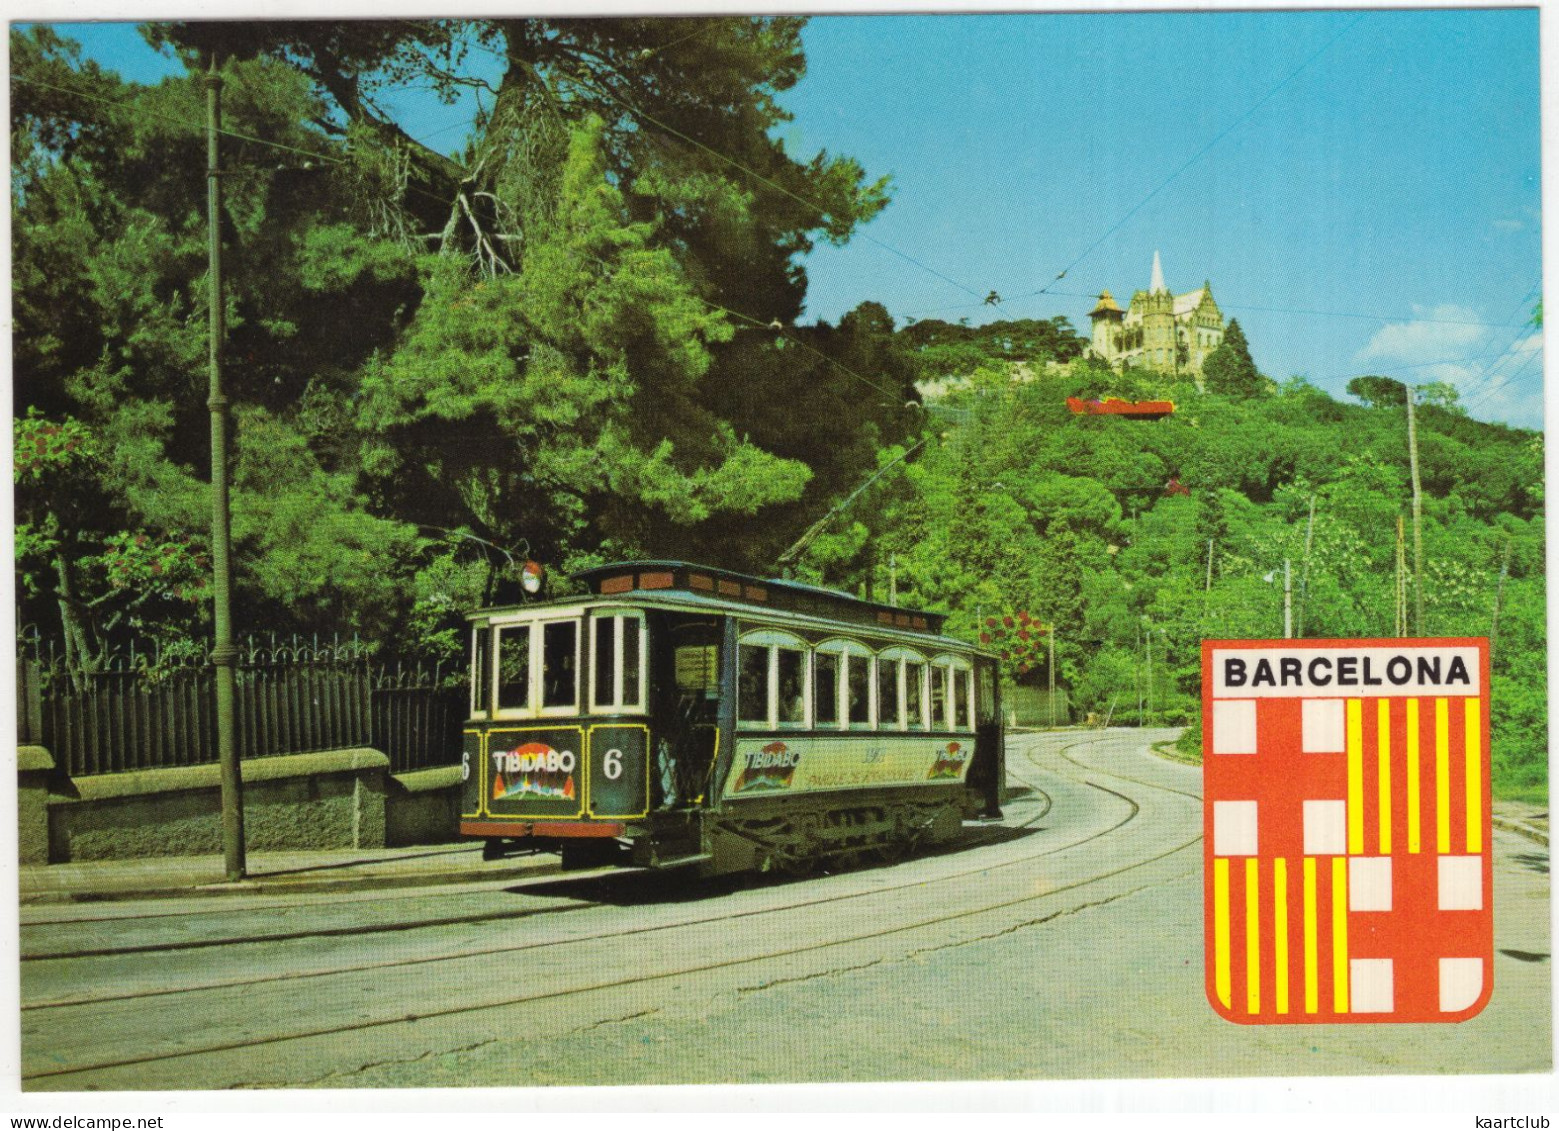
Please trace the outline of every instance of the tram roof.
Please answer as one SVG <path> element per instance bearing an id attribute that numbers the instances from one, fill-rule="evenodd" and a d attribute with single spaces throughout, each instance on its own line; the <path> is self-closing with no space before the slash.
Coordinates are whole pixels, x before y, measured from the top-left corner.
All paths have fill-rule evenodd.
<path id="1" fill-rule="evenodd" d="M 861 600 L 847 593 L 784 579 L 764 579 L 732 571 L 672 560 L 649 560 L 606 564 L 574 573 L 573 579 L 584 583 L 595 598 L 669 599 L 716 603 L 734 612 L 771 610 L 884 629 L 940 636 L 947 615 Z M 578 602 L 579 597 L 535 603 L 548 605 Z"/>

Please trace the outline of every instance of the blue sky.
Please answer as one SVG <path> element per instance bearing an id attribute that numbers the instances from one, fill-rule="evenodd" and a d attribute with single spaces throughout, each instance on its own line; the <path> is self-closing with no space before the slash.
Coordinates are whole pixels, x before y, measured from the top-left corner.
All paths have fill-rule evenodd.
<path id="1" fill-rule="evenodd" d="M 781 100 L 796 118 L 780 132 L 791 151 L 805 158 L 820 149 L 857 156 L 871 175 L 893 175 L 894 203 L 843 249 L 821 247 L 809 258 L 808 318 L 834 319 L 863 300 L 881 301 L 897 318 L 1067 317 L 1085 331 L 1094 296 L 1107 287 L 1122 301 L 1147 284 L 1153 253 L 1160 251 L 1168 285 L 1179 292 L 1210 282 L 1225 315 L 1239 319 L 1262 371 L 1280 379 L 1299 373 L 1336 395 L 1360 372 L 1456 384 L 1473 416 L 1541 427 L 1542 362 L 1539 336 L 1525 323 L 1541 291 L 1538 10 L 1425 10 L 861 16 L 815 16 L 804 33 L 809 74 Z M 126 77 L 151 82 L 177 65 L 154 56 L 127 24 L 64 29 Z M 398 106 L 408 131 L 444 149 L 458 148 L 469 107 L 442 108 L 409 91 Z M 992 289 L 1004 297 L 999 311 L 981 301 Z"/>

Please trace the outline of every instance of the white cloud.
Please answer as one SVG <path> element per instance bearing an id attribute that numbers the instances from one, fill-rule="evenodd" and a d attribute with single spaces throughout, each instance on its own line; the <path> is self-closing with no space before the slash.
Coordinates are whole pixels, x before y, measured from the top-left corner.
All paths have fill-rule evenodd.
<path id="1" fill-rule="evenodd" d="M 1378 330 L 1355 358 L 1360 362 L 1387 360 L 1407 364 L 1421 364 L 1443 360 L 1449 362 L 1466 355 L 1484 343 L 1490 335 L 1490 328 L 1484 325 L 1476 312 L 1453 304 L 1443 304 L 1432 308 L 1414 307 L 1415 320 L 1389 323 Z"/>
<path id="2" fill-rule="evenodd" d="M 1427 379 L 1446 380 L 1457 387 L 1463 407 L 1475 418 L 1502 422 L 1522 427 L 1542 429 L 1544 413 L 1544 365 L 1542 333 L 1539 329 L 1515 341 L 1494 363 L 1484 367 L 1461 366 L 1456 368 L 1474 370 L 1470 375 L 1458 375 L 1455 380 L 1440 376 Z"/>
<path id="3" fill-rule="evenodd" d="M 1515 219 L 1497 219 L 1492 222 L 1492 225 L 1496 230 L 1504 232 L 1518 232 L 1524 230 L 1526 226 L 1521 220 Z"/>

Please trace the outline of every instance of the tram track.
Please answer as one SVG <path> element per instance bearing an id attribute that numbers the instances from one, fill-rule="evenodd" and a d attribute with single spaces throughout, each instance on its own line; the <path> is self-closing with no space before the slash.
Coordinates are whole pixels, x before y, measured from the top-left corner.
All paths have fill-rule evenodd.
<path id="1" fill-rule="evenodd" d="M 116 957 L 138 954 L 196 950 L 235 945 L 283 943 L 315 938 L 352 937 L 382 933 L 400 933 L 415 930 L 522 920 L 536 916 L 588 910 L 601 904 L 589 902 L 571 902 L 564 905 L 428 917 L 381 924 L 361 924 L 290 931 L 271 931 L 238 937 L 214 937 L 112 947 L 23 951 L 21 962 Z M 23 924 L 23 928 L 76 926 L 107 921 L 115 924 L 177 918 L 182 924 L 199 917 L 228 917 L 273 909 L 288 913 L 296 909 L 295 905 L 280 904 L 263 907 L 151 913 L 147 915 L 87 920 L 47 920 Z M 1036 792 L 1043 799 L 1040 810 L 1016 825 L 1004 825 L 998 830 L 974 830 L 953 849 L 921 857 L 965 851 L 997 843 L 1012 831 L 1027 828 L 1051 812 L 1052 798 L 1033 782 L 1018 778 L 1020 784 Z M 518 893 L 557 884 L 559 877 L 552 875 L 529 882 L 500 884 L 500 890 Z M 614 878 L 648 874 L 620 871 L 585 872 L 564 881 L 574 884 L 610 875 Z M 797 909 L 851 896 L 843 895 L 820 900 L 806 900 L 782 906 L 779 910 Z M 891 892 L 929 881 L 915 880 L 860 894 Z M 983 869 L 968 869 L 933 881 L 961 879 Z M 996 867 L 1023 863 L 1022 858 Z M 362 969 L 381 968 L 381 964 L 370 964 Z M 110 1000 L 96 996 L 93 1001 Z"/>
<path id="2" fill-rule="evenodd" d="M 1196 842 L 1197 837 L 1123 866 L 1033 893 L 867 930 L 852 930 L 835 937 L 792 946 L 761 947 L 755 952 L 562 986 L 542 991 L 492 996 L 413 1014 L 398 1010 L 376 1017 L 356 1017 L 345 1023 L 295 1027 L 266 1034 L 246 1033 L 242 1039 L 209 1042 L 197 1048 L 149 1050 L 143 1054 L 24 1072 L 24 1080 L 51 1080 L 263 1046 L 532 1004 L 567 995 L 596 993 L 765 962 L 787 959 L 955 923 L 1010 910 L 1108 880 L 1174 855 Z M 263 978 L 231 979 L 133 994 L 87 996 L 29 1004 L 22 1008 L 34 1012 L 254 986 L 267 982 L 291 982 L 483 958 L 566 944 L 606 943 L 673 930 L 692 931 L 734 921 L 779 914 L 968 879 L 972 875 L 1017 867 L 1056 853 L 1081 849 L 1136 820 L 1142 809 L 1132 797 L 1094 782 L 1077 783 L 1113 795 L 1127 805 L 1125 816 L 1086 837 L 1036 853 L 931 877 L 919 877 L 900 883 L 709 916 L 548 941 L 541 940 L 498 947 L 480 947 L 408 960 L 391 960 L 284 973 Z M 1016 827 L 1030 826 L 1048 814 L 1052 801 L 1037 783 L 1012 774 L 1019 783 L 1041 792 L 1045 804 Z M 1080 769 L 1098 773 L 1066 752 L 1097 741 L 1093 737 L 1061 748 L 1061 756 Z M 1190 797 L 1185 791 L 1104 771 L 1105 775 Z M 1054 773 L 1039 764 L 1028 749 L 1021 756 L 1043 774 Z"/>
<path id="3" fill-rule="evenodd" d="M 410 959 L 392 959 L 264 976 L 208 980 L 197 984 L 132 992 L 82 995 L 29 1002 L 20 1006 L 23 1012 L 163 997 L 187 993 L 384 970 L 470 958 L 499 957 L 554 944 L 543 942 L 472 948 Z M 523 909 L 505 913 L 424 919 L 376 928 L 341 928 L 268 934 L 240 940 L 228 939 L 194 940 L 167 944 L 25 955 L 23 961 L 99 958 L 236 945 L 264 945 L 313 938 L 359 936 L 377 931 L 396 932 L 513 920 L 570 911 L 584 911 L 604 905 L 597 903 L 578 903 L 555 907 Z M 916 886 L 953 881 L 996 868 L 1010 867 L 1077 846 L 1073 843 L 984 868 L 970 868 L 952 874 L 745 911 L 615 932 L 603 932 L 570 940 L 583 943 L 682 927 L 700 926 L 757 915 L 792 911 L 872 895 L 889 894 Z M 1002 826 L 1003 830 L 1027 828 L 1050 813 L 1054 801 L 1037 784 L 1020 778 L 1018 782 L 1044 798 L 1040 809 L 1015 826 Z M 958 846 L 958 852 L 999 842 L 994 831 Z"/>

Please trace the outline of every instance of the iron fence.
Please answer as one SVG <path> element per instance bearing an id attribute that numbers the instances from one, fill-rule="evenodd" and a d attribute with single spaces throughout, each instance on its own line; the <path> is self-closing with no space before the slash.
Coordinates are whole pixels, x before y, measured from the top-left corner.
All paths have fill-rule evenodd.
<path id="1" fill-rule="evenodd" d="M 293 641 L 262 646 L 247 642 L 235 671 L 235 742 L 241 758 L 366 746 L 385 752 L 395 773 L 458 762 L 467 693 L 436 664 L 375 661 L 360 643 Z M 218 760 L 214 697 L 214 671 L 200 651 L 174 658 L 145 652 L 106 657 L 94 672 L 72 668 L 34 641 L 18 661 L 18 740 L 48 746 L 58 765 L 74 776 L 213 763 Z"/>

